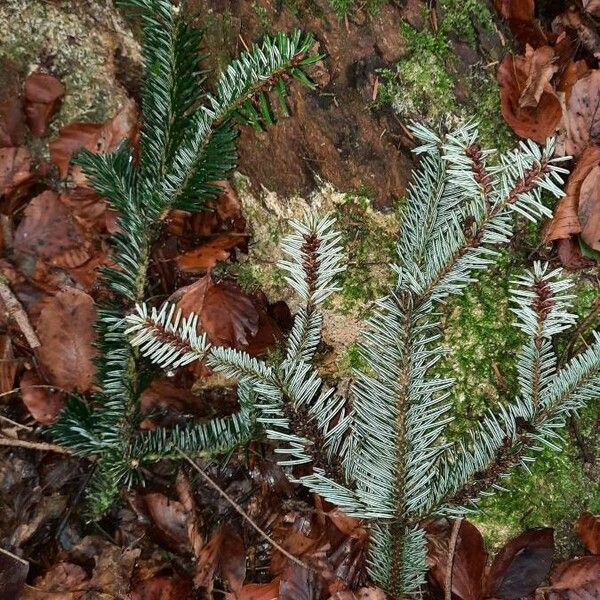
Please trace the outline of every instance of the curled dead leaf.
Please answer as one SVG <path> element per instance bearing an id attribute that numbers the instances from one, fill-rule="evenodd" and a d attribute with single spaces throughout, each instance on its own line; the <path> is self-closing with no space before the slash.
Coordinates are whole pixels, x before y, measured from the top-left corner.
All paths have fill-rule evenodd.
<path id="1" fill-rule="evenodd" d="M 241 245 L 247 244 L 248 234 L 230 233 L 215 235 L 210 239 L 200 246 L 184 253 L 178 256 L 176 260 L 178 266 L 181 271 L 188 272 L 194 272 L 205 271 L 213 267 L 219 262 L 227 260 L 231 254 L 231 250 Z"/>
<path id="2" fill-rule="evenodd" d="M 190 515 L 181 502 L 171 499 L 160 493 L 151 493 L 144 495 L 144 499 L 146 507 L 161 540 L 174 550 L 180 553 L 185 554 L 190 552 L 190 548 L 188 534 L 188 522 Z"/>
<path id="3" fill-rule="evenodd" d="M 26 78 L 24 86 L 24 109 L 29 127 L 34 136 L 41 137 L 47 133 L 48 125 L 51 119 L 56 113 L 60 107 L 61 100 L 65 93 L 65 86 L 55 77 L 46 73 L 38 72 L 33 72 Z"/>
<path id="4" fill-rule="evenodd" d="M 0 104 L 0 147 L 17 147 L 23 144 L 25 136 L 25 121 L 22 106 L 22 99 L 18 96 L 12 96 Z"/>
<path id="5" fill-rule="evenodd" d="M 544 143 L 546 139 L 556 131 L 562 118 L 562 107 L 556 94 L 547 83 L 550 70 L 547 59 L 547 51 L 541 49 L 536 51 L 530 50 L 527 56 L 519 56 L 507 55 L 502 62 L 498 70 L 497 77 L 501 87 L 501 107 L 503 116 L 515 133 L 521 137 L 531 139 L 539 143 Z M 542 58 L 534 62 L 538 52 L 542 53 Z M 536 98 L 539 92 L 538 104 L 530 105 Z M 535 71 L 546 64 L 541 73 Z M 522 104 L 524 98 L 526 103 Z"/>
<path id="6" fill-rule="evenodd" d="M 37 332 L 42 346 L 37 351 L 40 363 L 52 383 L 60 388 L 82 392 L 88 392 L 91 388 L 95 370 L 93 360 L 96 352 L 93 344 L 96 336 L 94 328 L 96 313 L 93 299 L 86 293 L 74 288 L 66 288 L 54 296 L 41 311 L 37 326 Z"/>

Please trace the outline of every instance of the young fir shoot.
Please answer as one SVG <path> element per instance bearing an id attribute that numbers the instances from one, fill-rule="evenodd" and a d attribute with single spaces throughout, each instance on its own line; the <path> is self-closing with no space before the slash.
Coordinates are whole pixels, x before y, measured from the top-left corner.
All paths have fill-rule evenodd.
<path id="1" fill-rule="evenodd" d="M 197 332 L 195 316 L 182 321 L 174 308 L 149 309 L 142 302 L 127 319 L 127 336 L 141 353 L 165 368 L 201 359 L 211 368 L 240 382 L 240 412 L 235 416 L 188 430 L 201 433 L 158 430 L 139 438 L 135 459 L 144 464 L 180 444 L 186 452 L 204 454 L 214 439 L 213 453 L 245 441 L 255 422 L 261 426 L 293 479 L 294 465 L 310 463 L 312 470 L 296 479 L 348 513 L 368 520 L 371 529 L 370 570 L 374 580 L 396 600 L 420 590 L 426 571 L 426 539 L 420 523 L 425 517 L 464 514 L 475 509 L 478 499 L 500 487 L 503 478 L 517 465 L 526 466 L 544 446 L 555 448 L 566 419 L 600 392 L 600 338 L 559 370 L 551 340 L 575 322 L 569 311 L 569 283 L 540 262 L 513 282 L 512 297 L 517 326 L 528 338 L 517 358 L 520 391 L 517 397 L 482 416 L 480 424 L 468 439 L 453 445 L 446 442 L 445 428 L 452 418 L 452 381 L 433 374 L 433 368 L 443 354 L 438 305 L 473 282 L 476 272 L 488 268 L 497 259 L 496 247 L 509 241 L 517 214 L 535 221 L 549 212 L 540 199 L 542 189 L 560 197 L 563 170 L 553 155 L 553 141 L 541 149 L 529 142 L 490 163 L 492 152 L 479 149 L 476 126 L 466 125 L 442 137 L 417 124 L 411 130 L 421 144 L 415 151 L 422 156 L 408 191 L 397 250 L 397 285 L 387 296 L 379 300 L 363 334 L 361 350 L 367 366 L 358 376 L 348 400 L 326 387 L 312 363 L 324 320 L 319 306 L 335 291 L 335 277 L 343 268 L 343 256 L 332 219 L 311 214 L 293 225 L 294 232 L 282 245 L 288 258 L 281 265 L 305 306 L 297 314 L 282 362 L 269 364 L 236 350 L 211 345 Z"/>
<path id="2" fill-rule="evenodd" d="M 140 396 L 145 384 L 138 371 L 138 354 L 126 339 L 123 318 L 144 297 L 152 247 L 166 215 L 173 209 L 199 211 L 222 190 L 212 182 L 224 179 L 235 163 L 235 121 L 259 127 L 275 121 L 266 94 L 272 89 L 285 105 L 286 82 L 292 78 L 308 86 L 312 85 L 303 70 L 321 57 L 311 53 L 312 38 L 297 31 L 290 35 L 280 34 L 270 37 L 229 64 L 218 77 L 214 92 L 203 91 L 201 74 L 198 70 L 198 50 L 202 30 L 190 26 L 182 6 L 173 6 L 170 0 L 122 0 L 121 4 L 135 10 L 143 25 L 144 79 L 139 159 L 126 143 L 110 154 L 79 153 L 77 159 L 90 183 L 119 214 L 119 234 L 112 238 L 114 267 L 104 270 L 104 281 L 113 300 L 98 308 L 97 393 L 91 404 L 72 397 L 50 431 L 56 440 L 80 456 L 96 456 L 95 471 L 88 498 L 91 515 L 99 515 L 109 507 L 121 487 L 139 478 L 139 456 L 168 456 L 168 447 L 192 445 L 198 454 L 203 446 L 207 455 L 225 450 L 250 432 L 244 410 L 240 416 L 216 421 L 206 428 L 174 429 L 164 441 L 160 432 L 147 439 L 139 439 Z M 200 344 L 202 340 L 195 336 L 196 325 L 193 320 L 177 329 L 191 343 Z"/>

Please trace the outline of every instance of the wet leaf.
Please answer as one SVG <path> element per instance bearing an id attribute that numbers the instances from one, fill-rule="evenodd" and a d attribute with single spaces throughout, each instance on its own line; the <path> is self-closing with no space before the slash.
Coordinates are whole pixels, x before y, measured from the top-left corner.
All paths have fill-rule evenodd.
<path id="1" fill-rule="evenodd" d="M 96 334 L 93 327 L 96 316 L 94 301 L 88 294 L 74 288 L 66 288 L 51 299 L 41 312 L 37 325 L 37 331 L 41 344 L 37 352 L 40 363 L 52 384 L 63 389 L 86 392 L 91 389 L 95 368 L 92 362 L 96 352 L 93 346 Z"/>
<path id="2" fill-rule="evenodd" d="M 592 554 L 596 555 L 600 555 L 600 517 L 596 516 L 588 512 L 584 512 L 579 518 L 576 523 L 576 529 L 579 536 L 587 550 Z"/>
<path id="3" fill-rule="evenodd" d="M 507 55 L 502 62 L 498 70 L 497 77 L 501 87 L 501 105 L 502 113 L 506 121 L 517 135 L 542 143 L 555 132 L 562 118 L 562 108 L 556 93 L 547 85 L 543 86 L 537 104 L 533 106 L 521 104 L 524 93 L 527 101 L 531 102 L 535 97 L 535 93 L 527 93 L 528 88 L 531 92 L 537 92 L 539 83 L 544 81 L 544 76 L 540 74 L 536 75 L 534 71 L 534 57 L 537 51 L 528 48 L 527 56 L 519 56 Z"/>
<path id="4" fill-rule="evenodd" d="M 51 389 L 32 371 L 28 371 L 23 374 L 20 383 L 21 397 L 28 411 L 37 422 L 46 425 L 53 423 L 64 405 L 64 394 L 60 391 Z"/>
<path id="5" fill-rule="evenodd" d="M 239 592 L 227 594 L 227 600 L 279 600 L 279 578 L 277 578 L 270 583 L 262 584 L 250 584 L 243 586 Z"/>
<path id="6" fill-rule="evenodd" d="M 583 182 L 581 186 L 578 211 L 578 215 L 582 228 L 581 237 L 592 250 L 600 250 L 600 166 L 597 166 L 592 169 Z"/>
<path id="7" fill-rule="evenodd" d="M 452 562 L 452 597 L 458 600 L 479 600 L 482 596 L 484 571 L 487 561 L 487 557 L 482 536 L 476 527 L 468 521 L 463 520 L 460 526 Z M 444 519 L 428 523 L 425 528 L 428 535 L 428 562 L 430 566 L 429 575 L 437 589 L 444 591 L 446 586 L 446 581 L 449 563 L 449 544 L 452 532 L 453 521 Z"/>
<path id="8" fill-rule="evenodd" d="M 189 582 L 180 578 L 164 577 L 155 577 L 139 582 L 132 591 L 130 600 L 192 600 L 193 596 L 192 588 Z"/>
<path id="9" fill-rule="evenodd" d="M 60 102 L 65 93 L 65 88 L 61 82 L 54 76 L 40 72 L 34 72 L 29 75 L 25 81 L 24 88 L 24 109 L 29 127 L 34 136 L 40 137 L 46 134 L 49 122 L 56 113 L 60 107 Z"/>
<path id="10" fill-rule="evenodd" d="M 546 594 L 546 600 L 598 600 L 600 596 L 600 556 L 588 556 L 568 561 L 559 564 L 550 578 L 550 586 Z"/>
<path id="11" fill-rule="evenodd" d="M 366 588 L 362 588 L 354 592 L 346 591 L 339 592 L 332 596 L 329 600 L 386 600 L 385 593 L 379 588 L 370 587 Z"/>
<path id="12" fill-rule="evenodd" d="M 529 529 L 507 543 L 496 556 L 489 571 L 487 585 L 488 595 L 507 600 L 516 600 L 533 592 L 547 576 L 553 559 L 554 550 L 553 529 L 549 528 Z"/>
<path id="13" fill-rule="evenodd" d="M 535 6 L 535 0 L 494 0 L 495 7 L 499 14 L 507 21 L 512 33 L 523 47 L 527 44 L 537 47 L 547 42 L 546 36 L 538 21 L 534 18 Z"/>
<path id="14" fill-rule="evenodd" d="M 14 238 L 14 248 L 18 253 L 32 255 L 41 259 L 53 266 L 69 268 L 80 266 L 90 259 L 90 243 L 80 225 L 76 222 L 68 208 L 61 203 L 56 192 L 46 191 L 32 199 L 25 210 L 23 219 L 17 228 Z"/>
<path id="15" fill-rule="evenodd" d="M 244 543 L 239 533 L 230 524 L 223 524 L 199 553 L 197 561 L 197 568 L 194 583 L 196 587 L 204 587 L 211 591 L 215 576 L 219 576 L 227 584 L 230 590 L 235 593 L 241 591 L 246 571 L 246 560 Z"/>
<path id="16" fill-rule="evenodd" d="M 568 179 L 565 190 L 565 195 L 560 199 L 555 208 L 554 215 L 547 228 L 544 236 L 546 241 L 568 238 L 581 232 L 582 228 L 578 214 L 581 189 L 584 182 L 594 168 L 600 165 L 600 147 L 590 146 L 582 154 Z"/>

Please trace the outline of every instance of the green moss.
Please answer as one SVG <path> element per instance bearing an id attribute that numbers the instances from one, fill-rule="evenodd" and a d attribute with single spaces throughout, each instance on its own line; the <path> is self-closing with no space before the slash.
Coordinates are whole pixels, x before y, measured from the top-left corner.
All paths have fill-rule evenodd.
<path id="1" fill-rule="evenodd" d="M 476 24 L 483 29 L 490 29 L 493 18 L 487 6 L 480 0 L 438 0 L 438 9 L 442 16 L 439 29 L 442 35 L 452 34 L 457 36 L 463 41 L 468 43 L 471 47 L 475 47 L 477 40 L 477 33 L 474 26 Z"/>
<path id="2" fill-rule="evenodd" d="M 341 288 L 338 309 L 344 312 L 364 315 L 369 302 L 385 293 L 394 280 L 388 265 L 394 255 L 397 224 L 395 215 L 386 216 L 372 210 L 371 201 L 366 195 L 347 194 L 345 203 L 338 208 L 337 215 L 338 226 L 343 233 L 343 241 L 348 257 L 347 269 L 341 277 Z"/>

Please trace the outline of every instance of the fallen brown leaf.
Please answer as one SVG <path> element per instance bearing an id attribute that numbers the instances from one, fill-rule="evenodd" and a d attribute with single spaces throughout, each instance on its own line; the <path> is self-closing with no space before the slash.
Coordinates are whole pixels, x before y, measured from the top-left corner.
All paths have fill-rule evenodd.
<path id="1" fill-rule="evenodd" d="M 29 128 L 34 136 L 40 137 L 46 134 L 49 122 L 59 109 L 61 100 L 65 93 L 65 88 L 61 82 L 54 76 L 40 72 L 34 72 L 29 75 L 25 81 L 24 88 L 24 110 L 26 115 Z"/>
<path id="2" fill-rule="evenodd" d="M 239 592 L 226 594 L 227 600 L 279 600 L 279 585 L 280 581 L 279 577 L 269 583 L 261 584 L 250 584 L 243 586 Z"/>
<path id="3" fill-rule="evenodd" d="M 32 255 L 39 258 L 53 266 L 68 268 L 81 266 L 90 259 L 90 242 L 80 225 L 76 222 L 68 208 L 59 199 L 58 194 L 52 191 L 46 191 L 35 197 L 24 210 L 24 217 L 15 232 L 14 241 L 14 247 L 17 253 L 24 255 Z"/>
<path id="4" fill-rule="evenodd" d="M 57 390 L 52 390 L 47 386 L 43 388 L 44 382 L 32 371 L 26 371 L 21 378 L 20 383 L 21 397 L 28 411 L 37 422 L 46 425 L 53 423 L 64 405 L 64 394 Z"/>
<path id="5" fill-rule="evenodd" d="M 482 596 L 484 571 L 487 561 L 487 553 L 484 546 L 483 538 L 477 528 L 467 520 L 461 522 L 453 557 L 449 557 L 449 544 L 453 526 L 453 521 L 442 519 L 427 523 L 425 527 L 427 532 L 429 575 L 435 588 L 446 593 L 446 581 L 449 563 L 452 559 L 452 597 L 458 600 L 480 600 Z"/>
<path id="6" fill-rule="evenodd" d="M 565 115 L 566 139 L 564 145 L 564 153 L 577 158 L 591 145 L 600 144 L 600 70 L 594 70 L 575 83 L 572 89 Z"/>
<path id="7" fill-rule="evenodd" d="M 95 153 L 106 153 L 115 150 L 122 141 L 126 139 L 135 147 L 139 133 L 138 128 L 139 115 L 134 100 L 129 100 L 120 110 L 115 117 L 102 124 L 84 123 L 72 123 L 60 129 L 58 138 L 49 143 L 50 158 L 58 168 L 60 177 L 64 180 L 69 173 L 69 164 L 74 153 L 79 149 L 84 148 Z M 77 185 L 86 186 L 86 179 L 81 172 L 80 167 L 72 169 L 72 179 Z"/>
<path id="8" fill-rule="evenodd" d="M 386 600 L 385 592 L 379 588 L 369 587 L 367 588 L 362 588 L 354 592 L 346 591 L 339 592 L 332 596 L 331 596 L 329 600 Z"/>
<path id="9" fill-rule="evenodd" d="M 571 238 L 566 239 L 559 239 L 556 243 L 558 256 L 564 268 L 573 271 L 592 267 L 595 265 L 595 261 L 588 257 L 583 256 L 577 239 Z"/>
<path id="10" fill-rule="evenodd" d="M 582 227 L 581 233 L 581 237 L 593 250 L 600 250 L 600 166 L 595 166 L 586 177 L 581 186 L 578 211 L 578 217 Z"/>
<path id="11" fill-rule="evenodd" d="M 22 99 L 18 96 L 13 96 L 0 104 L 0 147 L 17 147 L 23 144 L 25 136 L 25 120 L 23 110 Z"/>
<path id="12" fill-rule="evenodd" d="M 595 16 L 600 16 L 600 0 L 583 0 L 583 7 L 586 12 Z"/>
<path id="13" fill-rule="evenodd" d="M 27 185 L 33 177 L 31 169 L 31 157 L 30 153 L 27 149 L 19 147 L 6 147 L 0 149 L 0 196 L 16 193 L 19 189 Z"/>
<path id="14" fill-rule="evenodd" d="M 549 72 L 547 66 L 543 73 L 536 73 L 534 67 L 534 57 L 538 51 L 528 50 L 528 54 L 524 56 L 507 55 L 502 62 L 498 70 L 497 76 L 501 89 L 501 105 L 502 113 L 506 121 L 517 135 L 524 138 L 529 138 L 539 143 L 544 143 L 547 138 L 555 132 L 562 118 L 562 109 L 561 104 L 555 92 L 548 85 L 544 85 L 539 95 L 539 100 L 536 105 L 522 104 L 522 100 L 524 93 L 527 102 L 532 102 L 539 91 L 539 84 L 544 82 Z M 538 62 L 543 65 L 546 61 L 546 51 L 542 51 L 544 56 Z M 529 87 L 531 93 L 525 93 Z"/>
<path id="15" fill-rule="evenodd" d="M 578 214 L 581 189 L 584 182 L 592 170 L 600 164 L 600 147 L 592 146 L 585 149 L 568 179 L 565 190 L 565 194 L 557 204 L 552 218 L 545 232 L 544 237 L 546 241 L 568 238 L 581 232 L 582 228 Z"/>
<path id="16" fill-rule="evenodd" d="M 18 366 L 20 361 L 14 358 L 12 341 L 10 337 L 6 335 L 0 335 L 0 394 L 5 394 L 13 389 Z"/>
<path id="17" fill-rule="evenodd" d="M 48 569 L 44 575 L 37 578 L 31 587 L 27 586 L 21 600 L 77 600 L 83 597 L 87 586 L 88 576 L 83 568 L 75 564 L 67 562 L 59 562 Z"/>
<path id="18" fill-rule="evenodd" d="M 155 577 L 139 582 L 131 592 L 130 600 L 192 600 L 193 596 L 192 588 L 189 582 L 181 578 L 163 577 Z"/>
<path id="19" fill-rule="evenodd" d="M 596 555 L 600 555 L 600 517 L 596 516 L 588 512 L 584 512 L 579 518 L 576 523 L 576 529 L 579 536 L 587 550 L 592 554 Z"/>
<path id="20" fill-rule="evenodd" d="M 516 600 L 533 593 L 547 576 L 553 560 L 554 548 L 553 530 L 549 528 L 529 529 L 507 543 L 496 556 L 490 568 L 487 580 L 487 595 L 507 600 Z"/>
<path id="21" fill-rule="evenodd" d="M 544 46 L 534 50 L 527 44 L 525 55 L 525 59 L 529 61 L 529 74 L 523 90 L 519 99 L 519 107 L 537 107 L 544 92 L 553 93 L 553 91 L 550 81 L 558 69 L 554 50 L 549 46 Z"/>
<path id="22" fill-rule="evenodd" d="M 600 595 L 600 556 L 587 556 L 561 563 L 555 570 L 550 578 L 550 586 L 545 595 L 547 600 L 597 600 Z"/>
<path id="23" fill-rule="evenodd" d="M 90 391 L 95 371 L 93 360 L 96 353 L 93 345 L 96 335 L 93 327 L 96 316 L 94 301 L 88 294 L 74 288 L 66 288 L 54 296 L 42 310 L 36 326 L 41 345 L 37 352 L 40 363 L 54 385 L 67 390 L 74 389 L 82 393 Z"/>
<path id="24" fill-rule="evenodd" d="M 205 271 L 213 267 L 219 262 L 227 260 L 232 255 L 230 251 L 238 246 L 247 242 L 248 234 L 226 233 L 214 236 L 199 247 L 186 252 L 178 256 L 176 260 L 178 266 L 181 271 L 188 272 L 196 272 Z"/>
<path id="25" fill-rule="evenodd" d="M 153 522 L 155 531 L 162 542 L 177 552 L 183 554 L 190 553 L 190 548 L 188 533 L 188 525 L 189 513 L 181 502 L 171 499 L 160 493 L 150 493 L 143 496 L 149 516 Z"/>
<path id="26" fill-rule="evenodd" d="M 246 569 L 246 559 L 244 543 L 240 535 L 233 526 L 226 523 L 219 528 L 200 552 L 197 558 L 197 566 L 194 581 L 195 587 L 204 587 L 211 592 L 214 579 L 217 575 L 225 582 L 233 593 L 241 592 L 245 577 Z"/>

